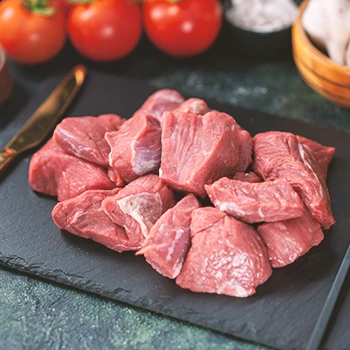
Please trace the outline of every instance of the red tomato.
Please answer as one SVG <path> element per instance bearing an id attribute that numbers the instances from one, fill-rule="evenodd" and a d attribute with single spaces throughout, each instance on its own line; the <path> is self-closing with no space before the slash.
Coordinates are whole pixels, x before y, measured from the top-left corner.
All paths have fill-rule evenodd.
<path id="1" fill-rule="evenodd" d="M 210 47 L 217 37 L 221 27 L 222 21 L 222 7 L 219 0 L 182 0 L 178 1 L 164 0 L 148 0 L 143 5 L 143 15 L 146 32 L 151 41 L 161 50 L 170 55 L 178 57 L 192 56 L 201 53 Z"/>
<path id="2" fill-rule="evenodd" d="M 25 9 L 21 2 L 16 0 L 6 0 L 0 3 L 0 42 L 3 46 L 10 57 L 21 63 L 28 64 L 37 64 L 48 60 L 55 56 L 62 48 L 65 42 L 65 17 L 62 10 L 57 8 L 53 15 L 44 15 Z"/>
<path id="3" fill-rule="evenodd" d="M 59 7 L 63 10 L 65 14 L 68 14 L 69 11 L 72 6 L 69 2 L 69 0 L 54 0 L 52 1 L 55 7 Z"/>
<path id="4" fill-rule="evenodd" d="M 81 4 L 74 6 L 70 12 L 68 19 L 68 34 L 73 44 L 80 53 L 93 60 L 100 61 L 108 61 L 121 58 L 130 53 L 136 46 L 141 36 L 142 30 L 142 19 L 140 5 L 131 5 L 125 0 L 96 0 L 87 4 Z"/>

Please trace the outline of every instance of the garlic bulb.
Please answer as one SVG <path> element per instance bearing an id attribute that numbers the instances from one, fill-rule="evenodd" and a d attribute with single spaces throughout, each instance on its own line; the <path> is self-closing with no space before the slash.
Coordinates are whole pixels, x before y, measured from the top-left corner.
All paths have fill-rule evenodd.
<path id="1" fill-rule="evenodd" d="M 346 63 L 345 54 L 350 38 L 350 0 L 310 0 L 306 9 L 303 15 L 302 22 L 304 28 L 314 43 L 322 49 L 326 50 L 330 58 L 335 62 L 343 65 Z"/>

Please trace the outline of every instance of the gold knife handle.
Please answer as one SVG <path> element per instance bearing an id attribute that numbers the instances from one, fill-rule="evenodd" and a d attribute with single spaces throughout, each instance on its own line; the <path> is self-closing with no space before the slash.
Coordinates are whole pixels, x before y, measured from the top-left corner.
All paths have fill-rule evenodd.
<path id="1" fill-rule="evenodd" d="M 16 155 L 16 154 L 6 149 L 1 152 L 0 153 L 0 173 L 13 161 Z"/>

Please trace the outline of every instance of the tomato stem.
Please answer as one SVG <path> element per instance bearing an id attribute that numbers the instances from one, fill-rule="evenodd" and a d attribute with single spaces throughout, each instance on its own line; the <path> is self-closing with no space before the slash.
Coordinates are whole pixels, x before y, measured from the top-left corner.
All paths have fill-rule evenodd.
<path id="1" fill-rule="evenodd" d="M 153 2 L 157 2 L 157 0 L 126 0 L 129 5 L 135 5 L 144 3 L 148 2 L 152 3 Z M 171 3 L 178 3 L 182 1 L 183 0 L 165 0 Z M 206 0 L 202 0 L 204 1 Z"/>
<path id="2" fill-rule="evenodd" d="M 67 3 L 73 5 L 84 4 L 88 4 L 93 2 L 95 0 L 67 0 Z"/>
<path id="3" fill-rule="evenodd" d="M 50 6 L 49 8 L 48 4 L 49 0 L 37 0 L 33 1 L 29 0 L 21 0 L 21 5 L 22 3 L 23 7 L 32 12 L 35 13 L 45 16 L 50 16 L 54 14 L 55 12 L 55 8 Z"/>

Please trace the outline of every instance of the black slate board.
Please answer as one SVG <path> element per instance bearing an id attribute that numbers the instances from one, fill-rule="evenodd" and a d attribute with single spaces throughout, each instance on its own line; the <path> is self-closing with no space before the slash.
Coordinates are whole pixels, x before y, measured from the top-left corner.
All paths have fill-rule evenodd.
<path id="1" fill-rule="evenodd" d="M 348 230 L 350 222 L 348 203 L 350 196 L 350 134 L 219 103 L 212 101 L 210 107 L 232 114 L 239 123 L 253 134 L 269 130 L 285 130 L 300 134 L 325 144 L 335 146 L 337 150 L 329 174 L 329 186 L 337 224 L 327 232 L 325 240 L 305 256 L 286 268 L 275 270 L 271 279 L 257 290 L 257 294 L 249 298 L 241 299 L 224 296 L 192 293 L 176 286 L 174 282 L 159 275 L 140 257 L 136 257 L 131 253 L 118 254 L 96 243 L 73 236 L 58 229 L 51 220 L 51 212 L 56 200 L 33 193 L 27 183 L 27 173 L 31 153 L 24 156 L 10 168 L 7 174 L 0 181 L 0 264 L 117 300 L 248 340 L 283 349 L 304 349 L 330 288 L 350 240 Z M 91 71 L 83 90 L 69 111 L 69 115 L 95 115 L 103 113 L 114 112 L 126 117 L 131 116 L 134 111 L 155 88 L 139 82 L 126 80 Z M 345 349 L 350 347 L 349 317 L 350 311 L 348 278 L 339 309 L 334 316 L 325 344 L 326 349 Z M 6 125 L 0 123 L 0 149 L 6 144 L 27 118 L 45 98 L 57 83 L 58 79 L 52 79 L 42 86 L 35 96 L 18 117 Z"/>

